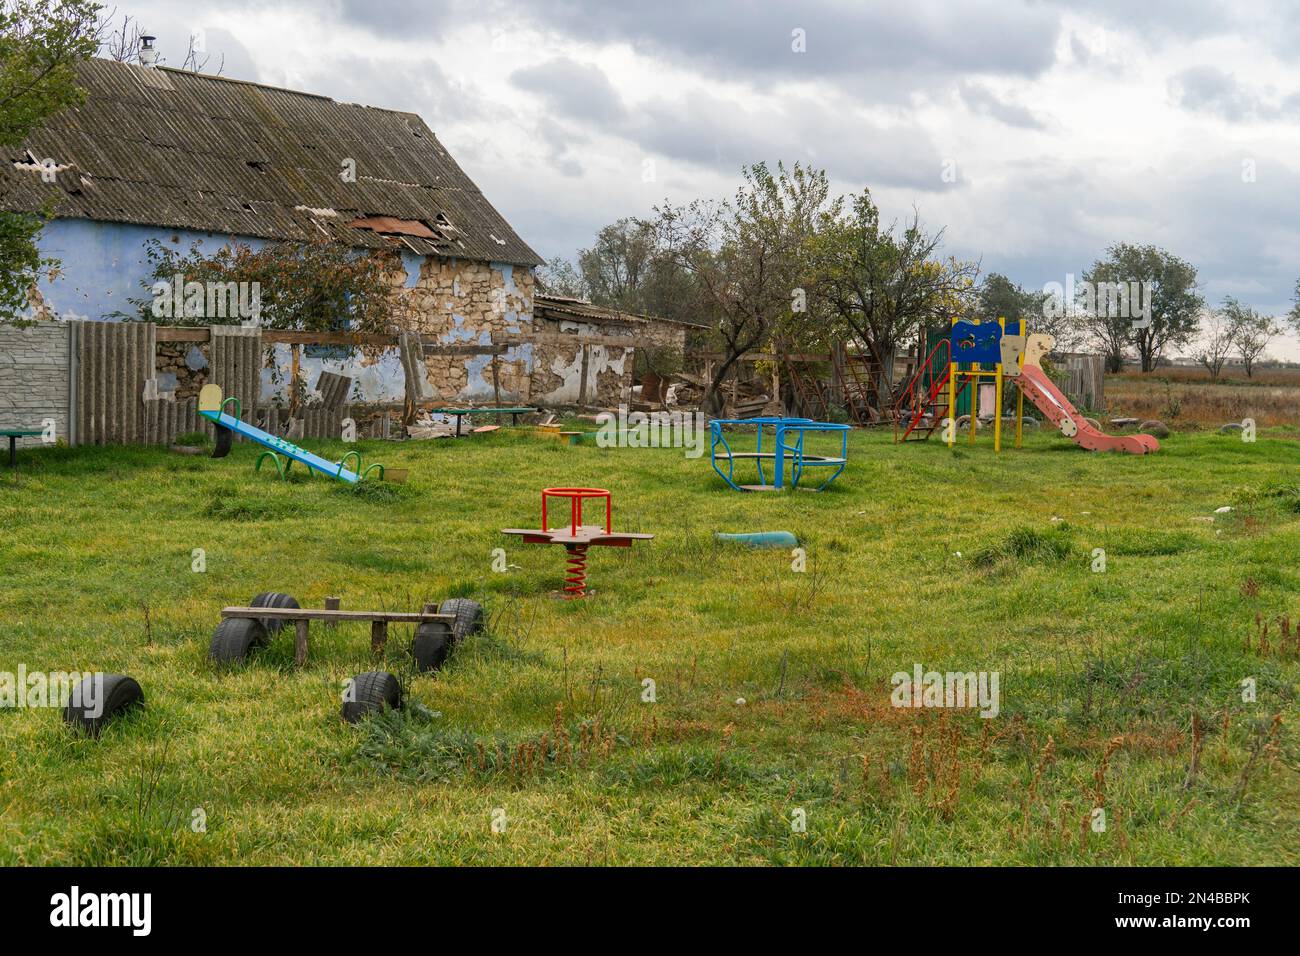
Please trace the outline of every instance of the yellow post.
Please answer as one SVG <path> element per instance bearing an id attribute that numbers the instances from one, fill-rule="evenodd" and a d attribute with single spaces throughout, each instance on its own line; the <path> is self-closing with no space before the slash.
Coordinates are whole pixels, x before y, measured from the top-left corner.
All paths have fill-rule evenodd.
<path id="1" fill-rule="evenodd" d="M 1003 375 L 1001 361 L 995 363 L 995 373 L 994 377 L 995 387 L 995 405 L 994 438 L 995 454 L 1000 453 L 1001 433 Z M 1002 316 L 998 320 L 1001 334 L 1005 335 L 1005 320 Z"/>
<path id="2" fill-rule="evenodd" d="M 1023 417 L 1024 409 L 1024 392 L 1022 387 L 1017 387 L 1015 447 L 1022 448 Z M 1026 320 L 1022 317 L 1019 321 L 1019 334 L 1025 337 L 1026 344 L 1028 339 L 1028 330 Z M 1025 354 L 1023 348 L 1017 360 L 1021 370 L 1023 370 Z"/>
<path id="3" fill-rule="evenodd" d="M 950 360 L 948 391 L 948 427 L 949 431 L 948 442 L 949 448 L 955 444 L 956 427 L 955 422 L 955 384 L 957 372 L 957 363 Z"/>
<path id="4" fill-rule="evenodd" d="M 948 414 L 948 427 L 949 431 L 948 444 L 950 448 L 955 445 L 956 433 L 955 413 L 956 391 L 956 381 L 958 373 L 958 365 L 951 342 L 952 338 L 952 329 L 956 324 L 958 320 L 955 316 L 950 316 L 949 349 Z"/>
<path id="5" fill-rule="evenodd" d="M 970 412 L 968 416 L 968 444 L 975 445 L 979 383 L 980 377 L 972 371 L 967 377 L 968 387 L 970 391 Z"/>

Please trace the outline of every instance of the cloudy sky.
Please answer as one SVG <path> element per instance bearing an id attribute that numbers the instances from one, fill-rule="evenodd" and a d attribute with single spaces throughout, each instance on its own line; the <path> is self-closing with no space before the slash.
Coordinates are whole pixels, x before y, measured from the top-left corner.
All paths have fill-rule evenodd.
<path id="1" fill-rule="evenodd" d="M 1278 316 L 1287 311 L 1300 269 L 1300 69 L 1292 63 L 1300 36 L 1300 4 L 1201 0 L 945 0 L 802 0 L 658 0 L 654 3 L 613 0 L 188 0 L 122 0 L 117 9 L 140 18 L 173 66 L 183 58 L 187 34 L 201 32 L 214 68 L 224 55 L 224 75 L 329 95 L 338 100 L 418 112 L 521 235 L 544 256 L 572 256 L 605 222 L 647 213 L 655 202 L 730 195 L 748 161 L 802 160 L 826 169 L 840 192 L 870 189 L 887 218 L 906 216 L 915 205 L 928 225 L 947 227 L 947 250 L 1035 288 L 1079 274 L 1113 241 L 1154 242 L 1197 265 L 1206 297 L 1214 304 L 1230 294 Z M 1300 360 L 1300 342 L 1290 336 L 1269 353 Z"/>

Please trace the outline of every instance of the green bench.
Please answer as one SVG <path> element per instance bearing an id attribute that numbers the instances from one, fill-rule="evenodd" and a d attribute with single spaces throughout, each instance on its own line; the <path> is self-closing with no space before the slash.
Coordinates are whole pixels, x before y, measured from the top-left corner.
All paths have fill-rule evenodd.
<path id="1" fill-rule="evenodd" d="M 17 454 L 16 443 L 18 438 L 25 437 L 35 437 L 43 435 L 43 430 L 39 429 L 13 429 L 11 430 L 0 430 L 0 436 L 8 437 L 9 443 L 9 467 L 11 470 L 16 468 L 17 462 Z"/>

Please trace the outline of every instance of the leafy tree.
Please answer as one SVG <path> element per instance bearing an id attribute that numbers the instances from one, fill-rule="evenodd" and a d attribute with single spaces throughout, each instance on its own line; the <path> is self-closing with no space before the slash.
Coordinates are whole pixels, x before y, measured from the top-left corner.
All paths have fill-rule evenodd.
<path id="1" fill-rule="evenodd" d="M 905 227 L 880 228 L 879 211 L 866 190 L 850 199 L 849 210 L 840 216 L 838 208 L 827 213 L 813 240 L 814 280 L 817 294 L 826 301 L 844 330 L 883 358 L 894 350 L 897 345 L 930 324 L 947 322 L 951 316 L 968 310 L 978 264 L 939 258 L 944 230 L 931 233 L 920 224 L 917 213 Z"/>
<path id="2" fill-rule="evenodd" d="M 0 0 L 0 147 L 18 147 L 47 118 L 84 100 L 85 92 L 77 84 L 75 65 L 93 55 L 98 45 L 98 5 L 90 0 Z M 36 241 L 49 211 L 37 214 L 0 211 L 0 320 L 13 319 L 25 308 L 30 288 L 56 262 L 41 255 Z"/>
<path id="3" fill-rule="evenodd" d="M 1198 331 L 1204 300 L 1197 290 L 1197 271 L 1191 264 L 1156 246 L 1119 243 L 1108 247 L 1105 258 L 1098 260 L 1083 276 L 1095 289 L 1102 283 L 1122 283 L 1126 289 L 1131 282 L 1150 282 L 1150 316 L 1135 318 L 1132 300 L 1128 309 L 1115 308 L 1115 300 L 1108 296 L 1098 296 L 1096 307 L 1085 311 L 1082 321 L 1085 331 L 1107 354 L 1108 369 L 1113 372 L 1121 371 L 1125 349 L 1131 347 L 1137 352 L 1143 373 L 1155 370 L 1166 348 L 1188 345 Z"/>
<path id="4" fill-rule="evenodd" d="M 696 298 L 692 275 L 663 248 L 657 222 L 625 218 L 601 228 L 592 247 L 579 250 L 576 265 L 562 258 L 553 259 L 542 269 L 541 276 L 545 287 L 556 294 L 586 299 L 599 306 L 625 312 L 686 321 L 698 321 L 694 313 Z"/>
<path id="5" fill-rule="evenodd" d="M 587 299 L 590 295 L 590 291 L 572 262 L 558 256 L 549 260 L 537 270 L 537 278 L 543 292 L 553 295 L 568 298 Z"/>
<path id="6" fill-rule="evenodd" d="M 208 255 L 197 241 L 186 250 L 175 249 L 155 239 L 146 243 L 146 256 L 151 265 L 150 275 L 141 283 L 150 295 L 131 300 L 138 310 L 135 318 L 164 324 L 191 325 L 238 324 L 246 318 L 225 307 L 224 314 L 212 314 L 205 294 L 202 309 L 183 308 L 178 316 L 172 302 L 164 301 L 179 282 L 183 292 L 187 283 L 195 283 L 206 291 L 232 283 L 249 285 L 245 300 L 252 301 L 255 284 L 259 322 L 263 327 L 288 330 L 388 333 L 395 330 L 401 305 L 393 300 L 391 275 L 395 267 L 390 253 L 360 251 L 323 239 L 305 244 L 284 241 L 268 244 L 258 249 L 234 240 Z"/>
<path id="7" fill-rule="evenodd" d="M 1010 321 L 1023 321 L 1030 331 L 1049 334 L 1055 339 L 1057 349 L 1068 351 L 1077 346 L 1079 334 L 1075 317 L 1064 310 L 1049 308 L 1050 293 L 1025 290 L 1000 273 L 988 273 L 980 287 L 975 308 L 976 315 L 983 320 L 995 320 L 1000 316 Z"/>
<path id="8" fill-rule="evenodd" d="M 1224 298 L 1222 312 L 1229 327 L 1233 346 L 1243 365 L 1248 378 L 1253 377 L 1253 370 L 1271 340 L 1282 333 L 1281 325 L 1271 316 L 1262 315 L 1254 309 L 1243 305 L 1231 296 Z"/>
<path id="9" fill-rule="evenodd" d="M 657 241 L 665 256 L 692 279 L 697 314 L 709 319 L 725 354 L 705 392 L 704 406 L 715 415 L 723 408 L 721 386 L 741 356 L 763 344 L 791 311 L 792 304 L 807 275 L 809 244 L 826 206 L 829 187 L 825 173 L 796 164 L 790 169 L 779 163 L 775 176 L 763 162 L 743 169 L 744 182 L 732 200 L 719 203 L 697 200 L 685 206 L 664 205 L 655 209 Z"/>
<path id="10" fill-rule="evenodd" d="M 654 226 L 650 223 L 624 218 L 600 229 L 593 247 L 581 250 L 578 256 L 578 267 L 594 302 L 629 312 L 641 312 L 644 307 L 645 284 L 652 270 L 658 251 Z"/>

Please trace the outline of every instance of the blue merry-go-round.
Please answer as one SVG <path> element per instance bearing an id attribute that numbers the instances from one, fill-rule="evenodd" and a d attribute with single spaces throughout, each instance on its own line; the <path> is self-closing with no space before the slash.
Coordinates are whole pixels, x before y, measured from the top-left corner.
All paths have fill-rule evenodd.
<path id="1" fill-rule="evenodd" d="M 732 489 L 740 491 L 766 491 L 798 488 L 807 468 L 834 468 L 815 490 L 820 491 L 833 482 L 846 467 L 849 425 L 786 417 L 758 417 L 747 419 L 715 419 L 710 421 L 711 439 L 711 461 L 714 469 Z M 734 451 L 723 429 L 754 428 L 755 443 L 752 451 Z M 737 462 L 753 461 L 757 470 L 758 484 L 743 484 L 738 482 L 735 475 Z M 838 454 L 834 453 L 833 445 L 813 450 L 818 435 L 838 436 Z M 770 463 L 772 479 L 769 483 L 764 463 Z"/>

